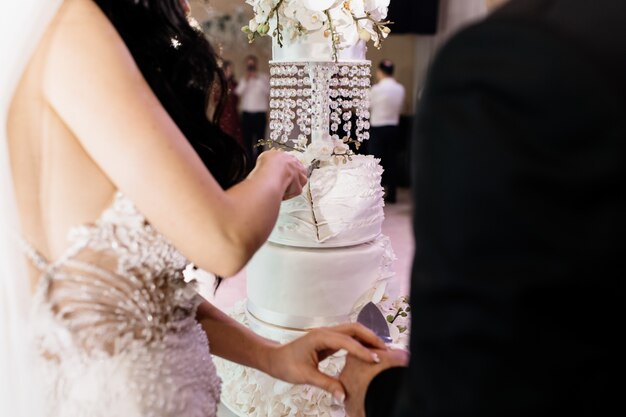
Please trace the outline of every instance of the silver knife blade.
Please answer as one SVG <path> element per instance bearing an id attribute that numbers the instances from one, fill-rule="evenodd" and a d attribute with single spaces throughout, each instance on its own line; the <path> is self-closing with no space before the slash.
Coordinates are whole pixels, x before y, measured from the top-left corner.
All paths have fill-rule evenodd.
<path id="1" fill-rule="evenodd" d="M 316 159 L 315 159 L 311 161 L 311 163 L 307 169 L 307 179 L 310 178 L 314 170 L 320 167 L 320 161 Z"/>
<path id="2" fill-rule="evenodd" d="M 392 343 L 392 340 L 390 336 L 389 326 L 387 321 L 384 316 L 375 304 L 369 301 L 359 313 L 357 317 L 357 322 L 363 325 L 374 332 L 384 343 Z"/>

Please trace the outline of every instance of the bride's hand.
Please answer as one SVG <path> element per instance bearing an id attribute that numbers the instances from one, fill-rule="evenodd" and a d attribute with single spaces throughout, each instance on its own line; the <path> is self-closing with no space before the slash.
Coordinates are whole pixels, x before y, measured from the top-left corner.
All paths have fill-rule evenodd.
<path id="1" fill-rule="evenodd" d="M 346 395 L 343 385 L 337 379 L 322 373 L 319 369 L 319 363 L 341 349 L 367 363 L 378 363 L 380 359 L 377 354 L 366 347 L 387 350 L 386 345 L 370 330 L 359 324 L 346 324 L 330 328 L 314 329 L 304 336 L 290 343 L 274 347 L 271 351 L 269 358 L 269 374 L 284 381 L 295 384 L 307 384 L 316 386 L 330 392 L 337 401 L 343 402 Z"/>
<path id="2" fill-rule="evenodd" d="M 307 181 L 306 169 L 295 157 L 285 152 L 274 150 L 270 150 L 260 154 L 257 160 L 256 166 L 251 175 L 271 175 L 271 176 L 284 179 L 283 185 L 285 188 L 283 200 L 287 200 L 301 194 L 303 188 Z"/>

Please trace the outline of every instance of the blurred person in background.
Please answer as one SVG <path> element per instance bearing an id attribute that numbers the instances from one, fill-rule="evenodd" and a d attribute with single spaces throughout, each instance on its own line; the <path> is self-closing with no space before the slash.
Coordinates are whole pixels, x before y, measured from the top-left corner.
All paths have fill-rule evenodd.
<path id="1" fill-rule="evenodd" d="M 220 119 L 220 128 L 227 134 L 235 139 L 239 144 L 243 145 L 243 140 L 241 128 L 241 122 L 238 113 L 239 98 L 235 93 L 238 84 L 235 78 L 234 73 L 233 63 L 227 60 L 223 62 L 222 67 L 224 75 L 227 92 L 226 92 L 222 115 Z"/>
<path id="2" fill-rule="evenodd" d="M 399 124 L 405 97 L 405 88 L 394 79 L 395 64 L 389 60 L 382 60 L 379 65 L 376 75 L 378 83 L 373 86 L 371 92 L 371 137 L 368 147 L 370 153 L 380 160 L 384 170 L 382 182 L 385 187 L 385 202 L 396 203 L 397 175 L 397 145 L 400 133 Z"/>
<path id="3" fill-rule="evenodd" d="M 242 113 L 241 121 L 244 146 L 247 154 L 252 164 L 258 155 L 256 145 L 258 141 L 264 138 L 267 124 L 267 115 L 269 103 L 270 84 L 268 75 L 259 71 L 258 64 L 258 57 L 251 55 L 246 58 L 246 74 L 235 90 L 240 99 L 240 109 Z"/>

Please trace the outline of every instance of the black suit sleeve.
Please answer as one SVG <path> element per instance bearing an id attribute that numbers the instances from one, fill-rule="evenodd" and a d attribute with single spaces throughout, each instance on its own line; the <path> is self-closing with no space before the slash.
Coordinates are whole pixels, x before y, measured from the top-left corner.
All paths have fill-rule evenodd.
<path id="1" fill-rule="evenodd" d="M 585 413 L 607 408 L 616 389 L 608 380 L 617 373 L 610 366 L 620 343 L 616 332 L 623 302 L 624 286 L 610 270 L 617 267 L 623 278 L 624 266 L 615 253 L 624 232 L 624 183 L 623 106 L 612 98 L 610 85 L 572 43 L 538 24 L 505 19 L 483 23 L 460 34 L 446 46 L 434 63 L 420 108 L 414 146 L 416 255 L 412 286 L 413 319 L 409 386 L 399 390 L 397 416 L 527 416 L 572 411 Z"/>
<path id="2" fill-rule="evenodd" d="M 365 409 L 367 417 L 387 417 L 391 416 L 395 407 L 397 398 L 398 391 L 403 383 L 407 375 L 407 368 L 403 368 L 395 367 L 382 372 L 370 383 L 365 401 Z"/>

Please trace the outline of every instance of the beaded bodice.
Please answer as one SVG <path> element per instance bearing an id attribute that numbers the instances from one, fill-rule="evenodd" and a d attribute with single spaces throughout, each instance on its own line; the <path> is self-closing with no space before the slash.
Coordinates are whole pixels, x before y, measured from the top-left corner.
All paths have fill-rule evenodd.
<path id="1" fill-rule="evenodd" d="M 182 272 L 188 262 L 164 237 L 155 230 L 129 200 L 118 193 L 113 203 L 94 224 L 80 226 L 69 232 L 70 246 L 66 253 L 54 262 L 48 262 L 33 249 L 26 245 L 27 254 L 42 272 L 34 314 L 36 339 L 43 363 L 51 413 L 55 416 L 154 416 L 213 417 L 219 397 L 219 383 L 210 356 L 206 336 L 195 318 L 197 307 L 202 301 L 193 282 L 185 282 Z"/>

